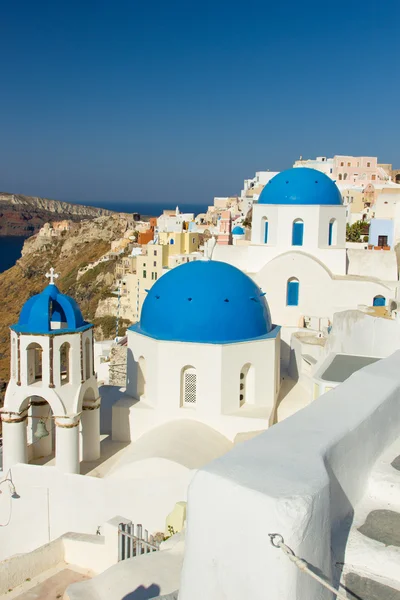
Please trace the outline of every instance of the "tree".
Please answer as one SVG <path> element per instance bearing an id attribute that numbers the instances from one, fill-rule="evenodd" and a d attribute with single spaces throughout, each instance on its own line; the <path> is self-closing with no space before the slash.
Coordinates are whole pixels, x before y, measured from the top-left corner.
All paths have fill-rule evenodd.
<path id="1" fill-rule="evenodd" d="M 358 221 L 351 225 L 347 224 L 346 227 L 346 241 L 351 242 L 359 242 L 362 234 L 365 232 L 365 225 L 362 221 Z"/>

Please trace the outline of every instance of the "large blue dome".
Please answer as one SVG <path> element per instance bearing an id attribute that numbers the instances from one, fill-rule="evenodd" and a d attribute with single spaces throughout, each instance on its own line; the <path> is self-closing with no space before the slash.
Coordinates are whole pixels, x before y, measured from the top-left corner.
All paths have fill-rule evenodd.
<path id="1" fill-rule="evenodd" d="M 237 268 L 223 262 L 199 260 L 191 262 L 174 268 L 159 279 L 148 292 L 142 308 L 140 323 L 134 325 L 129 329 L 159 340 L 177 341 L 201 343 L 226 343 L 243 341 L 263 337 L 272 330 L 269 308 L 264 295 L 254 281 Z"/>
<path id="2" fill-rule="evenodd" d="M 42 292 L 28 299 L 25 303 L 21 311 L 17 325 L 12 326 L 13 330 L 21 333 L 42 334 L 50 334 L 64 333 L 67 331 L 73 331 L 92 326 L 84 320 L 78 305 L 74 299 L 61 293 L 55 284 L 49 284 Z"/>
<path id="3" fill-rule="evenodd" d="M 302 205 L 338 205 L 342 204 L 342 198 L 339 190 L 333 180 L 323 173 L 317 170 L 306 168 L 292 168 L 279 173 L 270 180 L 265 186 L 258 200 L 258 204 L 279 204 Z"/>

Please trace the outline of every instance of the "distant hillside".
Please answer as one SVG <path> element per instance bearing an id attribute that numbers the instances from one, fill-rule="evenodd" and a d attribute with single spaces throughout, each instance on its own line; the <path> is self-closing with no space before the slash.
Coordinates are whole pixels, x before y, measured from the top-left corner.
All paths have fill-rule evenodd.
<path id="1" fill-rule="evenodd" d="M 29 236 L 34 234 L 41 228 L 44 223 L 51 221 L 68 219 L 75 221 L 80 221 L 84 219 L 110 215 L 114 212 L 105 209 L 69 203 L 41 198 L 0 192 L 0 236 Z"/>

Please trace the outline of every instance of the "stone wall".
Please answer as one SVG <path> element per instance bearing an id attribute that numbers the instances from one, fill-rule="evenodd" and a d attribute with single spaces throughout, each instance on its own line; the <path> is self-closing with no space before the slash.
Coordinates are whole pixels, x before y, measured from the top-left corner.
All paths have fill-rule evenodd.
<path id="1" fill-rule="evenodd" d="M 110 385 L 122 386 L 126 386 L 126 378 L 127 350 L 127 346 L 116 346 L 111 349 L 110 355 L 110 359 L 109 380 Z"/>

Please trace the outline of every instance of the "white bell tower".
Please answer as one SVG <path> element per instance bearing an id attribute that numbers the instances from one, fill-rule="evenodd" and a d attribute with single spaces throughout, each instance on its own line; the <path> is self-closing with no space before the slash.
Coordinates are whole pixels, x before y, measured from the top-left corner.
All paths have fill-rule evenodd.
<path id="1" fill-rule="evenodd" d="M 50 282 L 43 292 L 30 298 L 23 307 L 17 324 L 11 326 L 11 376 L 1 413 L 3 432 L 3 471 L 5 472 L 15 464 L 50 455 L 55 449 L 56 467 L 64 472 L 80 473 L 80 460 L 87 461 L 96 460 L 100 455 L 100 401 L 93 359 L 93 325 L 85 322 L 76 301 L 61 293 L 54 283 L 58 275 L 52 267 L 46 275 Z"/>

